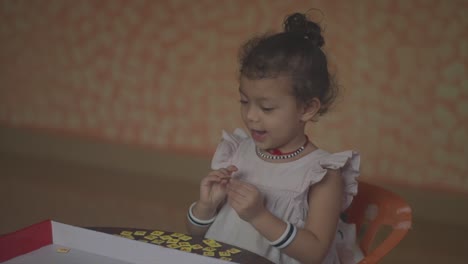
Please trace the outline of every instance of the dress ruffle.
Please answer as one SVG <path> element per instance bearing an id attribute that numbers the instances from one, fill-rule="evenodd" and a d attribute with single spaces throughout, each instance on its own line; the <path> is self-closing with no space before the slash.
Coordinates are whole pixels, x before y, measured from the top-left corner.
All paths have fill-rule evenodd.
<path id="1" fill-rule="evenodd" d="M 346 151 L 342 152 L 331 154 L 321 159 L 319 163 L 323 170 L 321 173 L 321 179 L 327 174 L 327 169 L 331 169 L 335 170 L 340 169 L 344 182 L 345 187 L 343 201 L 342 206 L 342 210 L 347 209 L 351 203 L 358 190 L 358 182 L 356 178 L 359 176 L 360 156 L 357 152 L 353 151 Z"/>
<path id="2" fill-rule="evenodd" d="M 236 151 L 239 146 L 240 142 L 248 138 L 248 136 L 242 129 L 238 128 L 231 134 L 223 130 L 222 133 L 222 141 L 218 145 L 212 160 L 211 166 L 213 170 L 215 170 L 229 166 L 232 162 L 232 159 Z"/>

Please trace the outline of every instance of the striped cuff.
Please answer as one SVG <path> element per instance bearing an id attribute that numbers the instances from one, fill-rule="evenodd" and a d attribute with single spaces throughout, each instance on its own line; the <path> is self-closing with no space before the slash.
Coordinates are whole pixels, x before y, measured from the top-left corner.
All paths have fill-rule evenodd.
<path id="1" fill-rule="evenodd" d="M 276 240 L 270 243 L 271 246 L 281 249 L 287 247 L 294 239 L 297 233 L 297 228 L 292 224 L 288 222 L 287 221 L 287 226 L 283 234 Z"/>
<path id="2" fill-rule="evenodd" d="M 201 227 L 207 227 L 212 224 L 215 220 L 216 216 L 208 220 L 202 220 L 195 217 L 192 212 L 193 208 L 194 207 L 196 203 L 193 203 L 189 208 L 187 216 L 190 223 L 196 226 Z"/>

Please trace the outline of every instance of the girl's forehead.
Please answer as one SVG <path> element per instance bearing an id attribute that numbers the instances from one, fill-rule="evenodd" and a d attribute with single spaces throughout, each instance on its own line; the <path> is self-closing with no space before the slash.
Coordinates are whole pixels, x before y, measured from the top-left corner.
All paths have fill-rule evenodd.
<path id="1" fill-rule="evenodd" d="M 240 82 L 239 91 L 244 94 L 249 95 L 249 94 L 254 95 L 262 95 L 265 97 L 272 97 L 282 95 L 292 95 L 292 83 L 289 77 L 278 76 L 280 77 L 271 78 L 253 79 L 249 79 L 245 77 L 241 77 Z"/>

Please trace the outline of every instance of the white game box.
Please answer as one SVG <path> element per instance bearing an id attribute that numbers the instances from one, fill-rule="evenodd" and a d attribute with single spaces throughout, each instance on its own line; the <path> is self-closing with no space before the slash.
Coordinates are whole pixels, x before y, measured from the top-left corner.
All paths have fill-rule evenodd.
<path id="1" fill-rule="evenodd" d="M 171 264 L 175 263 L 180 264 L 188 263 L 193 264 L 211 264 L 234 263 L 223 260 L 163 247 L 158 245 L 140 242 L 117 236 L 47 220 L 12 233 L 0 236 L 0 263 L 9 264 L 88 264 L 130 264 Z"/>

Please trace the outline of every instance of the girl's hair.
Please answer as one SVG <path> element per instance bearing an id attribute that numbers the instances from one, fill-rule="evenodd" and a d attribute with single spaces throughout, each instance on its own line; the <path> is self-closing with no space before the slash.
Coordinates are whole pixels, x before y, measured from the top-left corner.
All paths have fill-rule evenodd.
<path id="1" fill-rule="evenodd" d="M 320 99 L 321 107 L 317 114 L 322 115 L 327 112 L 337 95 L 338 88 L 328 70 L 327 59 L 321 48 L 325 42 L 321 34 L 322 30 L 318 24 L 308 20 L 305 14 L 296 13 L 286 17 L 284 24 L 284 32 L 271 35 L 266 35 L 250 39 L 241 48 L 239 57 L 240 65 L 240 75 L 250 79 L 274 78 L 283 75 L 290 76 L 293 83 L 293 91 L 298 101 L 307 104 L 314 98 Z"/>

